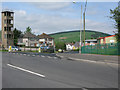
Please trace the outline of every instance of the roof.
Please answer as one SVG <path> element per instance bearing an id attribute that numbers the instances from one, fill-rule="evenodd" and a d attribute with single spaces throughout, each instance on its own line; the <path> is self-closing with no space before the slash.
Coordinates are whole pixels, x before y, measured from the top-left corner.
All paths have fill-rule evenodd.
<path id="1" fill-rule="evenodd" d="M 8 13 L 15 13 L 13 11 L 9 10 L 5 10 L 0 13 L 10 12 Z"/>
<path id="2" fill-rule="evenodd" d="M 116 35 L 110 35 L 112 36 L 101 37 L 97 39 L 100 39 L 111 37 L 114 37 Z"/>
<path id="3" fill-rule="evenodd" d="M 24 38 L 31 38 L 32 36 L 32 38 L 37 36 L 29 32 L 28 32 L 24 34 L 23 37 Z"/>
<path id="4" fill-rule="evenodd" d="M 38 38 L 42 39 L 46 38 L 45 39 L 47 38 L 54 39 L 54 38 L 44 33 L 40 34 L 42 35 L 38 35 Z"/>
<path id="5" fill-rule="evenodd" d="M 68 45 L 74 45 L 74 43 L 66 43 L 66 45 L 70 44 Z"/>
<path id="6" fill-rule="evenodd" d="M 89 40 L 84 40 L 87 41 L 97 41 L 97 39 L 87 39 Z"/>
<path id="7" fill-rule="evenodd" d="M 75 47 L 79 47 L 80 43 L 78 42 L 77 41 L 74 45 Z"/>

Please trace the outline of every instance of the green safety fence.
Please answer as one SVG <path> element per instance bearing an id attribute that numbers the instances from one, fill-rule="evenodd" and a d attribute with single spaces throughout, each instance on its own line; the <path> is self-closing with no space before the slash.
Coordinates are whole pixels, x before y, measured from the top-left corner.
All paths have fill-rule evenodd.
<path id="1" fill-rule="evenodd" d="M 86 54 L 96 54 L 109 55 L 120 55 L 120 43 L 111 43 L 109 44 L 98 44 L 94 45 L 84 46 L 81 48 L 81 53 Z"/>

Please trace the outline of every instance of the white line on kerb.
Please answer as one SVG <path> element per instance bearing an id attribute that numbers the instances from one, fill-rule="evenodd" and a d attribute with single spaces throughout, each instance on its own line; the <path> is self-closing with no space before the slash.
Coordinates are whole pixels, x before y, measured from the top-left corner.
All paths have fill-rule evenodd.
<path id="1" fill-rule="evenodd" d="M 57 59 L 57 57 L 54 57 L 54 59 Z"/>
<path id="2" fill-rule="evenodd" d="M 41 55 L 41 57 L 46 57 L 42 55 Z"/>
<path id="3" fill-rule="evenodd" d="M 47 56 L 48 58 L 52 58 L 53 57 Z"/>
<path id="4" fill-rule="evenodd" d="M 41 77 L 45 78 L 45 76 L 41 74 L 35 72 L 25 69 L 24 69 L 20 67 L 15 66 L 10 64 L 6 64 L 9 66 L 19 70 L 33 74 L 38 76 Z"/>

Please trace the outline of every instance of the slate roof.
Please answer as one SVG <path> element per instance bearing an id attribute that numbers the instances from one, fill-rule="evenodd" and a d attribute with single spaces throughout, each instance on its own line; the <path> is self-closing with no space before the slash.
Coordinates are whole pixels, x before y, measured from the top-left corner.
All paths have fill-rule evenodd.
<path id="1" fill-rule="evenodd" d="M 45 39 L 47 38 L 52 39 L 54 39 L 54 38 L 44 33 L 40 34 L 42 35 L 38 35 L 38 38 L 42 39 L 46 38 Z"/>
<path id="2" fill-rule="evenodd" d="M 24 34 L 23 37 L 24 38 L 35 38 L 37 36 L 31 33 L 28 32 Z"/>

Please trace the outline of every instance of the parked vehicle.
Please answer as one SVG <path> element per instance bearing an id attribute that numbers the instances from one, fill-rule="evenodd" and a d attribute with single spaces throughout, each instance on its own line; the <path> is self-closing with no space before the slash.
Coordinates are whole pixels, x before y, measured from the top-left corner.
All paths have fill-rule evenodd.
<path id="1" fill-rule="evenodd" d="M 21 49 L 16 46 L 12 46 L 12 51 L 21 51 Z"/>
<path id="2" fill-rule="evenodd" d="M 61 49 L 59 49 L 58 52 L 61 53 L 64 51 Z"/>

